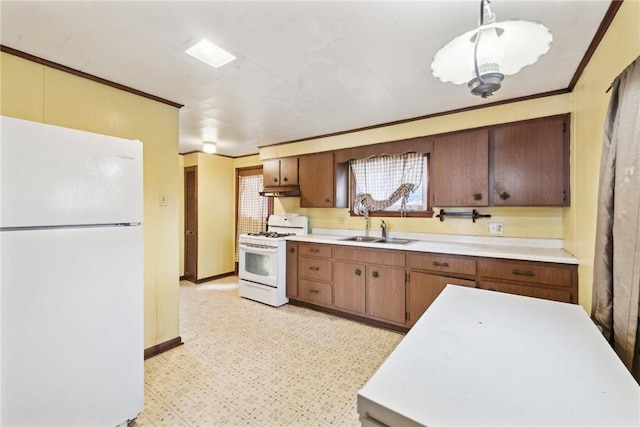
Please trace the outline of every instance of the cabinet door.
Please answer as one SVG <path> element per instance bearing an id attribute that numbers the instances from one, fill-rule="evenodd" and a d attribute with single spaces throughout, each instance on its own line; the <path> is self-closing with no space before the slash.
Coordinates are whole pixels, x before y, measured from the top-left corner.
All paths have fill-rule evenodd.
<path id="1" fill-rule="evenodd" d="M 433 302 L 446 286 L 447 284 L 451 284 L 470 287 L 475 287 L 475 281 L 436 275 L 414 271 L 412 270 L 409 283 L 409 309 L 408 324 L 411 325 L 415 324 L 419 318 Z"/>
<path id="2" fill-rule="evenodd" d="M 285 186 L 292 185 L 298 185 L 298 172 L 299 174 L 298 165 L 298 157 L 292 157 L 290 158 L 284 158 L 280 159 L 280 179 L 281 181 L 279 185 Z"/>
<path id="3" fill-rule="evenodd" d="M 405 292 L 405 270 L 391 268 L 372 265 L 374 266 L 367 266 L 366 289 L 366 314 L 380 319 L 399 324 L 404 324 L 406 315 Z"/>
<path id="4" fill-rule="evenodd" d="M 300 207 L 333 207 L 335 191 L 334 158 L 333 152 L 323 152 L 319 153 L 301 156 L 299 160 L 300 202 Z"/>
<path id="5" fill-rule="evenodd" d="M 361 314 L 365 314 L 365 280 L 366 269 L 364 265 L 360 264 L 340 262 L 334 262 L 334 280 L 333 285 L 334 307 Z"/>
<path id="6" fill-rule="evenodd" d="M 298 254 L 298 243 L 288 241 L 286 244 L 286 296 L 289 298 L 296 298 L 298 294 L 298 264 L 297 260 Z"/>
<path id="7" fill-rule="evenodd" d="M 489 146 L 488 141 L 488 129 L 472 131 L 434 137 L 434 154 L 432 162 L 433 172 L 432 178 L 433 198 L 433 205 L 438 207 L 457 206 L 487 206 L 489 202 L 488 189 Z"/>
<path id="8" fill-rule="evenodd" d="M 553 117 L 497 127 L 492 130 L 492 177 L 491 204 L 495 206 L 560 206 L 569 205 L 568 190 L 568 163 L 564 129 L 565 117 Z"/>
<path id="9" fill-rule="evenodd" d="M 272 186 L 280 186 L 280 159 L 268 159 L 263 162 L 263 183 L 265 187 Z"/>

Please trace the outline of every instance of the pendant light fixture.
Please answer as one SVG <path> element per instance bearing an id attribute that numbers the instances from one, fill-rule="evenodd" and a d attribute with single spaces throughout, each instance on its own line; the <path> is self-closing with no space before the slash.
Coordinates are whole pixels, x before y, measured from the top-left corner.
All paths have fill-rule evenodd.
<path id="1" fill-rule="evenodd" d="M 549 50 L 553 38 L 549 29 L 539 23 L 517 20 L 513 20 L 496 23 L 495 16 L 490 9 L 490 0 L 481 0 L 479 24 L 478 28 L 460 35 L 439 50 L 434 57 L 431 66 L 433 75 L 442 81 L 457 84 L 467 84 L 472 94 L 487 98 L 500 88 L 505 75 L 513 75 L 525 67 L 534 63 Z"/>

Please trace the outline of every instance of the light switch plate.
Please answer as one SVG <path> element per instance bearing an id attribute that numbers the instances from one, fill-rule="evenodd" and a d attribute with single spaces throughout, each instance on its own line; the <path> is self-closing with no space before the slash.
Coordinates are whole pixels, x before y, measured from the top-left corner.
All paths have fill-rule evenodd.
<path id="1" fill-rule="evenodd" d="M 168 206 L 168 199 L 166 195 L 163 194 L 159 196 L 159 205 L 162 206 Z"/>

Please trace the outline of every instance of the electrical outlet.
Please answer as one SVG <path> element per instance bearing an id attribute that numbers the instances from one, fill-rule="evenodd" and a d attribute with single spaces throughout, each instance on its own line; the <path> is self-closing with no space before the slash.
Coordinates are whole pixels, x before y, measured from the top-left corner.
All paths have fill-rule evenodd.
<path id="1" fill-rule="evenodd" d="M 504 229 L 503 228 L 503 223 L 499 222 L 490 222 L 489 225 L 489 233 L 494 234 L 503 234 Z"/>
<path id="2" fill-rule="evenodd" d="M 339 218 L 339 225 L 344 225 L 345 223 L 345 219 L 343 218 Z"/>

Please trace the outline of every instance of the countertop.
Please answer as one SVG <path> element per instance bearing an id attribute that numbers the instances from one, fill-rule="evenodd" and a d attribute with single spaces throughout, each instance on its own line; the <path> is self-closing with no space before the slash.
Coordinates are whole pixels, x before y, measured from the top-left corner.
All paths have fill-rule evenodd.
<path id="1" fill-rule="evenodd" d="M 477 289 L 448 285 L 358 394 L 358 409 L 363 426 L 378 426 L 377 421 L 389 426 L 524 425 L 548 426 L 563 425 L 640 425 L 640 388 L 617 356 L 580 306 Z"/>
<path id="2" fill-rule="evenodd" d="M 394 237 L 417 239 L 411 244 L 388 244 L 345 241 L 340 239 L 355 235 L 364 235 L 364 233 L 353 230 L 314 229 L 313 233 L 286 237 L 288 240 L 300 242 L 334 244 L 361 247 L 447 254 L 509 259 L 547 262 L 569 264 L 579 264 L 578 259 L 561 247 L 561 241 L 554 239 L 530 239 L 441 235 L 414 233 L 394 233 L 389 236 Z M 379 232 L 370 232 L 371 236 L 379 236 Z"/>

